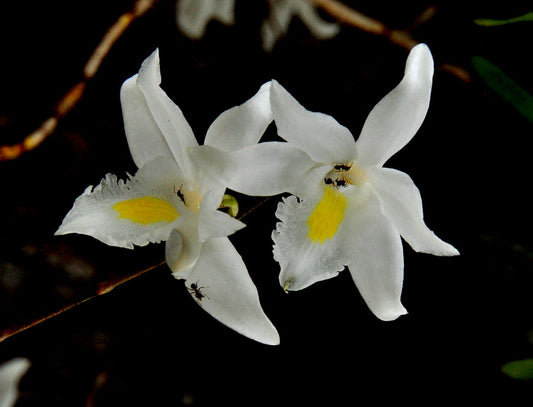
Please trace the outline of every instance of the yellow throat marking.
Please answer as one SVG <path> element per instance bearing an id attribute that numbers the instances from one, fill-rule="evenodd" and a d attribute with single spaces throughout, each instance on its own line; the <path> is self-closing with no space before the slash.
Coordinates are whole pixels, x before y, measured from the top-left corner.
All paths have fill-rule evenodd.
<path id="1" fill-rule="evenodd" d="M 178 218 L 179 214 L 174 207 L 168 202 L 160 198 L 147 196 L 147 197 L 134 198 L 129 200 L 119 202 L 113 205 L 112 209 L 119 213 L 118 219 L 127 219 L 133 222 L 145 225 L 164 221 L 171 222 Z"/>
<path id="2" fill-rule="evenodd" d="M 341 222 L 342 222 L 347 205 L 347 198 L 335 188 L 324 186 L 324 192 L 321 200 L 316 206 L 306 222 L 309 229 L 308 238 L 314 242 L 322 244 L 325 240 L 330 239 L 335 235 Z"/>

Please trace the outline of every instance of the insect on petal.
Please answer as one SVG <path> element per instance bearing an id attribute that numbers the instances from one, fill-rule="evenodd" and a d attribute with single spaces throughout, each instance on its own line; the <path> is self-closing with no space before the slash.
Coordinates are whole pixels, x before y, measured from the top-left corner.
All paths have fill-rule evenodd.
<path id="1" fill-rule="evenodd" d="M 275 328 L 265 314 L 260 304 L 257 290 L 248 273 L 241 257 L 231 243 L 228 238 L 210 238 L 204 243 L 198 261 L 187 278 L 189 291 L 191 295 L 203 309 L 225 325 L 245 336 L 265 344 L 274 345 L 279 344 L 279 336 Z"/>

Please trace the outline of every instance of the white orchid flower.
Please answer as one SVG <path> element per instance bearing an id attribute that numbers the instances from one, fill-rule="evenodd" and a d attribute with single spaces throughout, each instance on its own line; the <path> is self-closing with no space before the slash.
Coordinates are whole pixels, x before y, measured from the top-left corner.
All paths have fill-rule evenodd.
<path id="1" fill-rule="evenodd" d="M 405 74 L 400 84 L 381 100 L 370 113 L 356 142 L 349 130 L 327 115 L 306 110 L 279 84 L 273 80 L 270 91 L 272 111 L 279 135 L 288 143 L 268 142 L 225 153 L 208 146 L 196 150 L 195 155 L 200 162 L 213 162 L 209 171 L 232 190 L 251 195 L 272 195 L 285 192 L 294 194 L 279 204 L 276 214 L 280 220 L 273 234 L 275 258 L 281 265 L 280 283 L 285 290 L 300 290 L 318 281 L 334 277 L 347 266 L 359 290 L 372 312 L 381 320 L 392 320 L 407 312 L 400 301 L 403 281 L 403 250 L 400 236 L 406 240 L 415 251 L 445 256 L 458 255 L 457 250 L 437 237 L 424 223 L 420 192 L 407 174 L 393 169 L 383 168 L 383 164 L 415 135 L 426 115 L 429 104 L 433 72 L 433 60 L 428 47 L 422 44 L 413 48 L 407 60 Z"/>
<path id="2" fill-rule="evenodd" d="M 176 7 L 176 18 L 178 26 L 190 39 L 199 39 L 205 34 L 206 26 L 211 19 L 215 19 L 226 25 L 233 25 L 235 18 L 235 0 L 178 0 Z"/>
<path id="3" fill-rule="evenodd" d="M 293 16 L 299 17 L 313 35 L 319 39 L 328 39 L 334 37 L 341 30 L 338 24 L 326 22 L 320 17 L 313 4 L 307 0 L 269 0 L 270 11 L 269 18 L 263 22 L 261 33 L 264 51 L 271 52 L 277 40 L 287 33 Z"/>
<path id="4" fill-rule="evenodd" d="M 18 397 L 18 386 L 22 376 L 26 373 L 30 366 L 29 360 L 25 358 L 14 358 L 0 365 L 0 407 L 9 407 L 14 406 Z"/>
<path id="5" fill-rule="evenodd" d="M 130 248 L 154 242 L 166 241 L 166 261 L 176 278 L 185 279 L 188 290 L 200 306 L 217 319 L 237 332 L 263 343 L 272 344 L 280 343 L 278 333 L 261 308 L 257 291 L 240 256 L 226 237 L 246 225 L 218 210 L 226 188 L 212 177 L 207 176 L 201 167 L 189 157 L 188 148 L 199 145 L 183 114 L 160 87 L 159 55 L 157 49 L 142 65 L 138 74 L 125 81 L 121 89 L 121 99 L 126 136 L 133 159 L 139 169 L 135 175 L 125 182 L 117 180 L 116 175 L 108 174 L 95 189 L 91 185 L 77 199 L 56 234 L 76 233 L 89 235 L 109 245 Z M 248 101 L 221 114 L 211 125 L 206 136 L 206 144 L 214 137 L 218 140 L 212 145 L 228 150 L 257 142 L 272 119 L 269 104 L 269 86 L 265 86 Z"/>

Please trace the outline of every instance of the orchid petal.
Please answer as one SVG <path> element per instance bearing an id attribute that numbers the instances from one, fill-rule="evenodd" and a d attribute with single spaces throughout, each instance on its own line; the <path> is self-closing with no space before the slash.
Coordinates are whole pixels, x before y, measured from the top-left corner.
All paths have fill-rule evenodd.
<path id="1" fill-rule="evenodd" d="M 192 296 L 201 307 L 219 321 L 243 335 L 265 344 L 274 345 L 279 344 L 279 336 L 275 328 L 263 311 L 260 304 L 257 290 L 249 275 L 241 257 L 227 238 L 213 238 L 207 240 L 203 245 L 200 257 L 187 279 L 187 286 Z M 195 284 L 196 289 L 191 285 Z"/>
<path id="2" fill-rule="evenodd" d="M 308 111 L 277 82 L 273 79 L 270 92 L 273 117 L 277 127 L 279 136 L 306 152 L 314 161 L 322 163 L 347 162 L 353 160 L 355 153 L 355 144 L 353 136 L 348 129 L 341 125 L 331 116 L 321 113 Z"/>
<path id="3" fill-rule="evenodd" d="M 214 18 L 227 25 L 231 25 L 234 24 L 235 18 L 235 0 L 215 0 L 211 2 L 217 5 L 214 11 Z"/>
<path id="4" fill-rule="evenodd" d="M 226 191 L 226 186 L 224 185 L 215 177 L 210 176 L 208 171 L 204 171 L 205 168 L 201 166 L 201 164 L 192 153 L 196 150 L 204 148 L 204 146 L 196 146 L 198 147 L 193 147 L 188 150 L 189 154 L 197 167 L 203 169 L 199 171 L 199 184 L 198 191 L 201 197 L 204 197 L 208 193 L 213 197 L 209 202 L 209 207 L 212 211 L 219 207 L 224 195 Z M 204 200 L 202 199 L 202 206 L 206 207 Z"/>
<path id="5" fill-rule="evenodd" d="M 263 49 L 267 52 L 271 52 L 278 39 L 287 33 L 290 22 L 294 13 L 295 13 L 294 2 L 269 0 L 270 11 L 269 18 L 263 21 L 261 29 L 261 36 L 263 44 Z"/>
<path id="6" fill-rule="evenodd" d="M 19 382 L 24 374 L 26 373 L 30 366 L 29 360 L 22 358 L 14 358 L 0 365 L 0 407 L 10 407 L 14 406 L 18 397 L 18 388 Z"/>
<path id="7" fill-rule="evenodd" d="M 201 168 L 210 176 L 218 179 L 220 183 L 235 191 L 252 196 L 269 196 L 285 192 L 298 193 L 301 189 L 301 184 L 305 183 L 304 179 L 316 164 L 300 149 L 287 143 L 279 142 L 267 142 L 249 146 L 234 152 L 224 152 L 210 146 L 203 146 L 189 150 L 190 154 Z"/>
<path id="8" fill-rule="evenodd" d="M 270 14 L 268 20 L 264 20 L 261 30 L 261 34 L 263 42 L 263 47 L 265 51 L 270 52 L 279 38 L 286 34 L 293 16 L 298 16 L 307 27 L 313 35 L 320 39 L 330 38 L 338 33 L 340 29 L 339 24 L 329 23 L 321 19 L 314 6 L 306 0 L 298 0 L 284 1 L 270 0 Z"/>
<path id="9" fill-rule="evenodd" d="M 261 34 L 263 50 L 266 52 L 270 52 L 273 50 L 275 43 L 280 37 L 280 33 L 274 29 L 272 25 L 268 21 L 264 21 L 261 27 Z"/>
<path id="10" fill-rule="evenodd" d="M 297 13 L 301 19 L 315 37 L 319 39 L 328 39 L 338 34 L 340 30 L 340 26 L 335 23 L 330 23 L 322 19 L 312 4 L 306 0 L 299 0 L 297 5 L 299 5 Z"/>
<path id="11" fill-rule="evenodd" d="M 400 235 L 392 223 L 381 212 L 378 198 L 372 194 L 366 204 L 361 207 L 347 209 L 354 215 L 347 218 L 345 236 L 343 243 L 343 253 L 348 259 L 348 267 L 356 285 L 371 311 L 380 319 L 386 321 L 395 319 L 406 312 L 400 300 L 403 281 L 403 253 Z"/>
<path id="12" fill-rule="evenodd" d="M 269 0 L 270 11 L 269 22 L 271 23 L 270 25 L 277 27 L 284 34 L 287 30 L 291 20 L 297 9 L 298 5 L 296 5 L 297 0 L 289 1 L 285 1 Z"/>
<path id="13" fill-rule="evenodd" d="M 171 151 L 151 113 L 144 97 L 137 85 L 138 74 L 134 76 L 125 81 L 121 88 L 120 97 L 122 108 L 125 131 L 131 155 L 138 168 L 157 157 L 162 156 L 174 159 Z"/>
<path id="14" fill-rule="evenodd" d="M 454 247 L 438 238 L 425 224 L 423 219 L 422 200 L 418 189 L 410 177 L 406 174 L 396 170 L 385 168 L 378 168 L 369 172 L 370 181 L 374 187 L 380 199 L 383 209 L 384 215 L 391 220 L 398 230 L 401 235 L 411 246 L 415 251 L 444 256 L 452 256 L 460 254 Z"/>
<path id="15" fill-rule="evenodd" d="M 186 0 L 179 0 L 177 3 L 176 14 L 178 27 L 189 37 L 193 39 L 199 39 L 204 35 L 207 24 L 212 16 L 212 7 L 210 7 L 213 2 L 208 1 Z"/>
<path id="16" fill-rule="evenodd" d="M 346 261 L 342 256 L 341 246 L 342 230 L 338 231 L 332 239 L 321 242 L 315 242 L 310 239 L 307 222 L 319 201 L 317 198 L 299 201 L 294 195 L 282 200 L 278 205 L 276 216 L 280 221 L 276 226 L 276 230 L 271 234 L 274 242 L 273 252 L 275 260 L 279 262 L 281 270 L 279 277 L 280 284 L 285 290 L 298 291 L 316 282 L 337 276 L 344 268 Z"/>
<path id="17" fill-rule="evenodd" d="M 188 36 L 193 39 L 199 39 L 204 35 L 206 27 L 210 19 L 216 19 L 227 25 L 232 25 L 234 22 L 234 0 L 207 0 L 202 1 L 194 0 L 178 0 L 176 11 L 177 23 L 180 29 Z"/>
<path id="18" fill-rule="evenodd" d="M 208 129 L 204 144 L 212 146 L 224 151 L 233 151 L 257 143 L 273 119 L 270 104 L 270 82 L 263 84 L 257 93 L 251 98 L 244 103 L 240 105 L 227 110 L 218 116 Z"/>
<path id="19" fill-rule="evenodd" d="M 407 144 L 416 133 L 424 120 L 429 106 L 433 72 L 433 59 L 428 47 L 424 44 L 419 44 L 412 49 L 407 59 L 404 77 L 401 82 L 374 107 L 367 118 L 356 144 L 358 165 L 365 168 L 376 166 L 381 166 L 393 155 Z"/>
<path id="20" fill-rule="evenodd" d="M 167 95 L 160 87 L 161 79 L 159 67 L 159 53 L 157 49 L 143 62 L 138 75 L 137 84 L 144 97 L 149 110 L 155 122 L 159 128 L 171 152 L 183 173 L 188 181 L 193 184 L 197 183 L 197 177 L 198 173 L 187 153 L 187 148 L 193 146 L 198 146 L 198 143 L 189 125 L 180 109 Z"/>
<path id="21" fill-rule="evenodd" d="M 137 171 L 136 175 L 125 182 L 117 179 L 116 175 L 108 174 L 97 187 L 89 186 L 82 195 L 77 198 L 71 210 L 66 216 L 61 225 L 55 234 L 59 235 L 71 233 L 77 233 L 91 236 L 109 245 L 133 249 L 134 245 L 143 246 L 151 242 L 159 242 L 167 239 L 172 229 L 181 222 L 187 210 L 175 194 L 175 187 L 180 184 L 180 180 L 175 177 L 176 171 L 176 166 L 173 161 L 162 158 L 147 163 Z M 159 211 L 149 211 L 154 208 Z"/>
<path id="22" fill-rule="evenodd" d="M 223 212 L 216 210 L 222 201 L 219 195 L 216 191 L 211 191 L 204 195 L 200 208 L 199 217 L 199 239 L 201 243 L 211 237 L 226 237 L 245 227 L 245 224 Z"/>

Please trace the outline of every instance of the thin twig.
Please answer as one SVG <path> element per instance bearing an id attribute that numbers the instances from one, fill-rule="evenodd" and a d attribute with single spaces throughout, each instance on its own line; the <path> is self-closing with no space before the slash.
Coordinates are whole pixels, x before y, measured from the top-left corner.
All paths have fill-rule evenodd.
<path id="1" fill-rule="evenodd" d="M 110 27 L 96 48 L 83 69 L 84 76 L 82 80 L 71 88 L 59 101 L 56 105 L 54 115 L 47 119 L 34 131 L 27 136 L 19 143 L 12 145 L 4 145 L 0 146 L 0 161 L 4 161 L 16 159 L 26 152 L 34 149 L 38 146 L 48 137 L 54 132 L 60 119 L 73 109 L 76 104 L 80 101 L 84 92 L 87 82 L 95 76 L 101 64 L 113 45 L 129 26 L 132 22 L 144 14 L 154 5 L 157 0 L 137 0 L 131 10 L 121 15 L 117 21 Z"/>
<path id="2" fill-rule="evenodd" d="M 8 328 L 0 331 L 0 343 L 13 336 L 36 326 L 63 313 L 97 297 L 107 294 L 119 286 L 150 271 L 155 269 L 167 263 L 164 261 L 158 264 L 139 271 L 131 275 L 112 281 L 106 281 L 98 284 L 95 294 L 84 299 L 67 305 L 58 310 L 47 315 L 36 319 L 28 323 Z"/>
<path id="3" fill-rule="evenodd" d="M 241 215 L 236 218 L 239 220 L 241 220 L 257 209 L 271 199 L 274 196 L 268 196 L 253 207 Z"/>
<path id="4" fill-rule="evenodd" d="M 307 0 L 319 7 L 342 23 L 349 25 L 369 33 L 387 38 L 390 42 L 394 44 L 409 50 L 419 43 L 409 32 L 409 30 L 391 30 L 387 25 L 380 21 L 367 16 L 360 12 L 349 7 L 337 0 Z M 449 64 L 443 64 L 440 68 L 467 83 L 471 81 L 470 73 L 462 67 Z M 435 8 L 429 8 L 417 18 L 412 28 L 424 23 L 431 19 L 436 12 Z"/>

